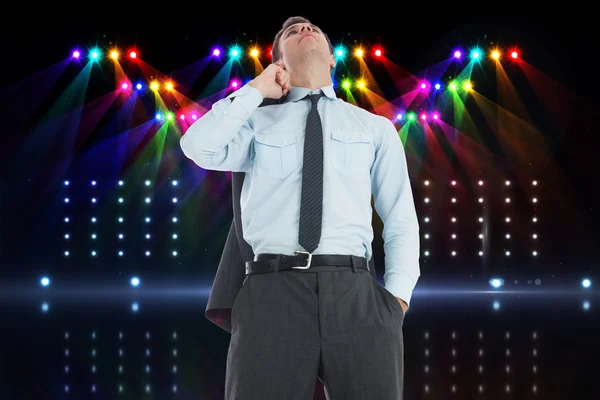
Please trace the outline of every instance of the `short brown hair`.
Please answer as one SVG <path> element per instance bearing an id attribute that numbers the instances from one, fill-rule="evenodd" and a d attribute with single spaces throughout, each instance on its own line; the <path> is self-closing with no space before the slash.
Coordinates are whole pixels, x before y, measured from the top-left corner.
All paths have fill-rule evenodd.
<path id="1" fill-rule="evenodd" d="M 308 19 L 301 16 L 295 16 L 289 18 L 283 23 L 282 27 L 276 35 L 273 42 L 272 51 L 272 62 L 280 61 L 281 55 L 278 48 L 280 39 L 284 31 L 292 25 L 299 23 L 311 23 Z M 330 54 L 334 54 L 334 50 L 330 40 L 326 34 L 322 32 L 328 43 L 330 51 Z"/>

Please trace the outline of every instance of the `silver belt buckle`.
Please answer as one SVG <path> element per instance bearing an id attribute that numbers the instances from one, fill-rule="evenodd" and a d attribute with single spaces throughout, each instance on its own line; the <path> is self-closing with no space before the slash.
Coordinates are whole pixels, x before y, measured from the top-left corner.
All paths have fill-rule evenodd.
<path id="1" fill-rule="evenodd" d="M 307 265 L 303 266 L 295 266 L 291 268 L 295 269 L 306 269 L 310 268 L 312 259 L 312 254 L 306 251 L 295 251 L 294 254 L 304 254 L 308 255 Z"/>

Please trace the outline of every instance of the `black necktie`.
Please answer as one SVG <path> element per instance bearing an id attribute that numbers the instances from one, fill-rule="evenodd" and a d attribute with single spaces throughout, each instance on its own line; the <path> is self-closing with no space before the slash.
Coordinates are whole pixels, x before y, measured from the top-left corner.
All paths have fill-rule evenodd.
<path id="1" fill-rule="evenodd" d="M 325 94 L 321 93 L 307 96 L 306 98 L 310 98 L 312 105 L 308 115 L 306 123 L 303 161 L 302 184 L 300 213 L 299 226 L 299 244 L 308 252 L 313 253 L 318 246 L 320 241 L 322 224 L 323 182 L 323 138 L 322 125 L 317 106 L 319 99 Z"/>

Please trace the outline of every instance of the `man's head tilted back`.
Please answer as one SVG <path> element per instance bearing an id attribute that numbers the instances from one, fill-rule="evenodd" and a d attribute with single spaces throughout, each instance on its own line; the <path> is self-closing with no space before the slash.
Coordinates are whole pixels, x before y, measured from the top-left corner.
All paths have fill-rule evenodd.
<path id="1" fill-rule="evenodd" d="M 293 70 L 295 65 L 302 65 L 308 56 L 315 56 L 329 66 L 330 73 L 335 65 L 334 49 L 327 35 L 317 26 L 313 24 L 306 18 L 298 16 L 288 18 L 283 24 L 282 27 L 275 37 L 272 48 L 272 62 L 283 61 L 286 67 Z M 306 33 L 307 37 L 303 37 Z"/>

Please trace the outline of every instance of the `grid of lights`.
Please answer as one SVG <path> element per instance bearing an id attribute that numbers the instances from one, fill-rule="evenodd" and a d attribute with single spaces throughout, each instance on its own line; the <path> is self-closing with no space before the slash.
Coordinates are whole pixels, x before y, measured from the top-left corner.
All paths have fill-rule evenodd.
<path id="1" fill-rule="evenodd" d="M 510 231 L 511 218 L 508 214 L 504 219 L 506 226 L 505 240 L 509 243 L 511 238 Z M 431 239 L 431 235 L 426 229 L 423 238 L 426 244 Z M 432 220 L 427 214 L 423 217 L 423 221 L 426 225 L 428 227 Z M 511 256 L 511 254 L 508 243 L 504 250 L 504 254 L 507 258 Z M 450 221 L 453 226 L 458 223 L 456 216 L 450 215 Z M 456 233 L 451 233 L 450 238 L 452 243 L 455 243 L 458 237 Z M 432 254 L 431 250 L 425 249 L 423 253 L 424 257 L 430 257 Z M 538 224 L 538 217 L 534 214 L 531 218 L 531 222 L 534 224 Z M 480 225 L 484 227 L 485 220 L 481 215 L 477 220 Z M 477 201 L 484 206 L 486 202 L 484 197 L 478 197 Z M 538 234 L 534 232 L 530 235 L 534 242 L 538 240 Z M 458 256 L 458 252 L 454 249 L 450 249 L 450 255 L 454 257 Z M 428 206 L 431 202 L 431 198 L 427 195 L 423 200 Z M 458 185 L 457 180 L 453 180 L 449 183 L 451 187 L 457 187 Z M 532 257 L 536 257 L 540 254 L 535 248 L 531 252 Z M 451 197 L 450 201 L 453 204 L 459 203 L 457 197 Z M 505 201 L 507 208 L 511 203 L 511 198 L 506 196 Z M 534 205 L 538 203 L 538 197 L 533 197 L 530 202 Z M 478 238 L 482 241 L 485 239 L 484 232 L 478 234 Z M 423 185 L 428 188 L 432 186 L 430 181 L 426 180 Z M 485 186 L 484 180 L 480 180 L 476 183 L 481 187 Z M 538 181 L 534 180 L 531 184 L 533 187 L 538 186 Z M 485 253 L 481 250 L 478 251 L 478 256 L 483 257 Z M 508 189 L 511 185 L 511 181 L 506 181 L 505 185 Z"/>
<path id="2" fill-rule="evenodd" d="M 92 359 L 91 370 L 93 377 L 101 378 L 98 374 L 97 359 L 99 351 L 97 350 L 98 338 L 97 332 L 92 330 L 91 335 L 92 346 L 89 353 Z M 125 362 L 124 339 L 124 335 L 122 331 L 118 331 L 118 352 L 119 362 L 117 366 L 119 377 L 124 377 L 125 370 L 124 366 Z M 150 331 L 146 331 L 144 336 L 145 342 L 145 356 L 146 358 L 144 371 L 148 376 L 151 372 L 150 359 L 151 355 L 150 344 L 151 335 Z M 64 373 L 68 375 L 70 371 L 69 361 L 71 360 L 71 351 L 69 345 L 71 342 L 71 335 L 69 331 L 64 332 L 64 340 L 66 344 L 64 351 L 64 355 L 66 362 L 64 369 Z M 175 360 L 178 356 L 178 349 L 174 342 L 171 352 L 171 355 Z M 95 393 L 101 389 L 93 382 L 90 386 L 90 392 Z M 139 312 L 139 304 L 135 301 L 131 306 L 132 312 Z M 147 393 L 152 393 L 152 386 L 147 383 L 142 388 Z M 171 371 L 174 375 L 178 373 L 178 367 L 176 361 L 171 367 Z M 42 312 L 49 312 L 49 306 L 46 301 L 42 305 Z M 118 384 L 117 389 L 118 393 L 124 393 L 125 389 L 123 384 Z M 177 330 L 171 334 L 171 338 L 175 343 L 178 338 Z M 69 393 L 72 387 L 68 384 L 65 384 L 63 389 L 65 393 Z M 171 387 L 172 393 L 177 393 L 179 389 L 178 385 L 174 384 Z"/>
<path id="3" fill-rule="evenodd" d="M 115 221 L 117 225 L 124 226 L 125 222 L 125 212 L 116 216 Z M 92 243 L 98 243 L 99 234 L 93 228 L 89 236 Z M 99 250 L 93 246 L 89 251 L 90 257 L 94 258 L 99 256 Z M 67 230 L 63 235 L 66 244 L 70 242 L 72 238 L 71 233 Z M 92 214 L 90 221 L 92 228 L 99 222 L 99 218 Z M 124 243 L 125 235 L 123 232 L 117 232 L 117 238 L 120 243 Z M 68 246 L 63 251 L 64 258 L 72 256 L 71 251 Z M 117 257 L 125 257 L 125 251 L 120 247 L 116 252 Z M 124 196 L 119 196 L 116 200 L 118 204 L 122 205 L 126 203 Z M 178 232 L 172 232 L 171 237 L 175 244 L 179 238 Z M 152 197 L 146 196 L 143 201 L 146 206 L 152 203 Z M 148 227 L 152 220 L 148 214 L 143 220 Z M 98 203 L 98 197 L 92 196 L 89 201 L 93 205 Z M 68 228 L 71 220 L 67 215 L 64 219 L 65 226 Z M 145 241 L 149 241 L 152 237 L 150 233 L 146 232 L 144 236 Z M 72 200 L 68 196 L 63 199 L 64 204 L 70 204 Z M 145 249 L 144 254 L 147 258 L 152 255 L 150 249 Z M 179 255 L 177 249 L 172 249 L 171 254 L 174 258 Z M 178 224 L 178 218 L 174 215 L 171 219 L 172 224 Z M 172 204 L 177 204 L 180 200 L 174 196 L 171 200 Z M 170 184 L 174 187 L 178 187 L 178 180 L 173 180 Z M 92 180 L 89 184 L 93 187 L 98 185 L 97 180 Z M 149 187 L 153 184 L 149 179 L 144 182 L 145 186 Z M 126 183 L 122 180 L 117 183 L 118 187 L 123 187 Z M 67 180 L 63 183 L 66 188 L 71 185 L 70 181 Z"/>

